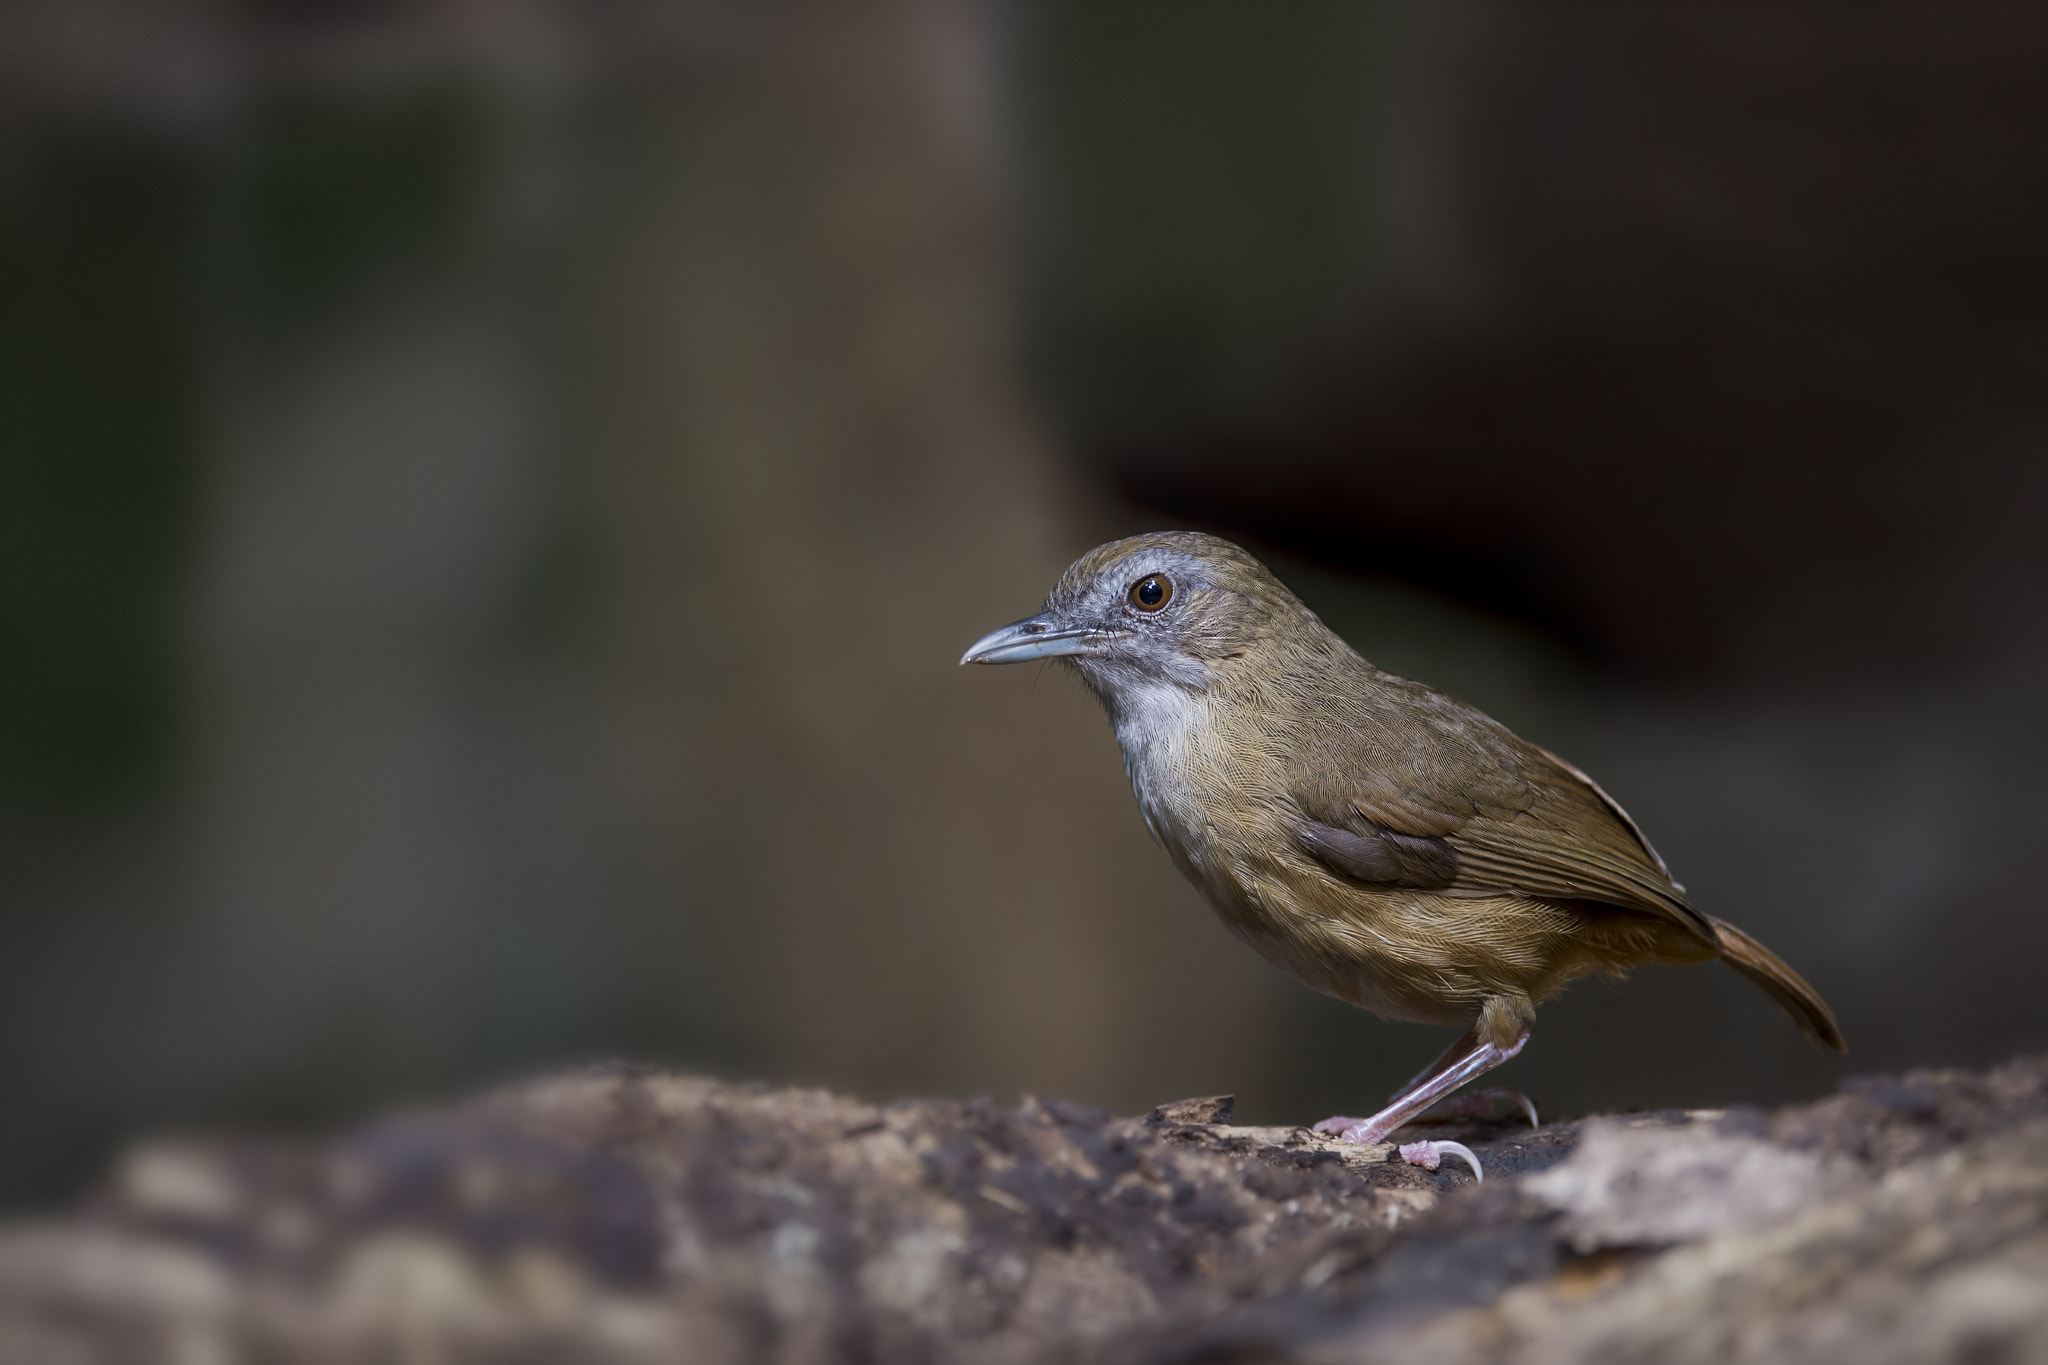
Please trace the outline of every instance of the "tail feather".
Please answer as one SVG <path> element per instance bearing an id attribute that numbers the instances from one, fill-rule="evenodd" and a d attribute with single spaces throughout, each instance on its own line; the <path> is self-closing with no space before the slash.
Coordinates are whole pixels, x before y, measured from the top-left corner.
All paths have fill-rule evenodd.
<path id="1" fill-rule="evenodd" d="M 1847 1051 L 1846 1042 L 1829 1007 L 1816 992 L 1796 971 L 1752 937 L 1725 921 L 1709 919 L 1719 939 L 1724 962 L 1772 997 L 1813 1041 L 1840 1054 Z"/>

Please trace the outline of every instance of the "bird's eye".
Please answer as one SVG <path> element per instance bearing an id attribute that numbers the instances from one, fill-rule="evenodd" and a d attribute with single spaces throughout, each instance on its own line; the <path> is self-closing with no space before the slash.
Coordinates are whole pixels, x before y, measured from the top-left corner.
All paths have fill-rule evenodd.
<path id="1" fill-rule="evenodd" d="M 1128 593 L 1128 598 L 1132 606 L 1141 612 L 1157 612 L 1171 600 L 1173 590 L 1171 582 L 1163 575 L 1155 573 L 1145 576 L 1133 584 Z"/>

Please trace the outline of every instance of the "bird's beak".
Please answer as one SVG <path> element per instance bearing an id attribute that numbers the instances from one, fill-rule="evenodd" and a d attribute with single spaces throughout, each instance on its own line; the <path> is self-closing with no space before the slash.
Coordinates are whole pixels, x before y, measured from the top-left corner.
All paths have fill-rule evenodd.
<path id="1" fill-rule="evenodd" d="M 1113 637 L 1111 632 L 1085 627 L 1062 627 L 1048 612 L 1001 627 L 976 641 L 961 658 L 961 664 L 1008 664 L 1055 657 L 1098 653 Z"/>

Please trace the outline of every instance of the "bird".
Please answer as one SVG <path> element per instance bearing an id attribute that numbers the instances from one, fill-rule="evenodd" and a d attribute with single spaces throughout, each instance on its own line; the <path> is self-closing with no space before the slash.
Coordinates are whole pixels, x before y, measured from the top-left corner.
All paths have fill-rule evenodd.
<path id="1" fill-rule="evenodd" d="M 1327 1118 L 1315 1128 L 1350 1143 L 1379 1143 L 1527 1045 L 1537 1007 L 1588 973 L 1618 978 L 1639 966 L 1723 961 L 1770 996 L 1815 1044 L 1843 1053 L 1847 1044 L 1827 1003 L 1798 973 L 1748 933 L 1695 907 L 1633 818 L 1586 773 L 1470 706 L 1372 665 L 1333 632 L 1255 557 L 1228 540 L 1201 532 L 1156 532 L 1113 541 L 1082 554 L 1061 576 L 1038 613 L 990 632 L 967 649 L 961 665 L 1055 660 L 1072 668 L 1105 708 L 1148 830 L 1239 940 L 1310 987 L 1390 1020 L 1462 1027 L 1461 1036 L 1372 1116 Z M 1477 1158 L 1456 1143 L 1402 1143 L 1402 1157 L 1433 1169 L 1448 1150 L 1483 1178 Z"/>

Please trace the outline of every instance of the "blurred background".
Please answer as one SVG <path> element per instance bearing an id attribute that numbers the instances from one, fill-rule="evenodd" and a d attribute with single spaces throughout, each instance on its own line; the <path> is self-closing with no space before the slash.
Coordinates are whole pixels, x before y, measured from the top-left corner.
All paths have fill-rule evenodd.
<path id="1" fill-rule="evenodd" d="M 2048 795 L 2048 250 L 2048 17 L 2023 0 L 1800 0 L 1612 6 L 1553 0 L 857 0 L 9 0 L 0 6 L 0 1206 L 60 1200 L 141 1130 L 329 1125 L 551 1066 L 615 1056 L 871 1095 L 1041 1092 L 1134 1111 L 1184 1095 L 1234 1091 L 1249 1121 L 1305 1121 L 1375 1103 L 1447 1041 L 1313 996 L 1232 943 L 1147 837 L 1100 713 L 1059 671 L 957 669 L 970 639 L 1034 609 L 1067 561 L 1113 535 L 1196 526 L 1242 539 L 1372 660 L 1461 696 L 1591 771 L 1637 816 L 1701 905 L 1758 933 L 1835 1004 L 1855 1051 L 1825 1058 L 1732 972 L 1681 968 L 1575 989 L 1504 1077 L 1555 1110 L 1786 1101 L 1860 1070 L 1985 1062 L 2048 1045 Z"/>

